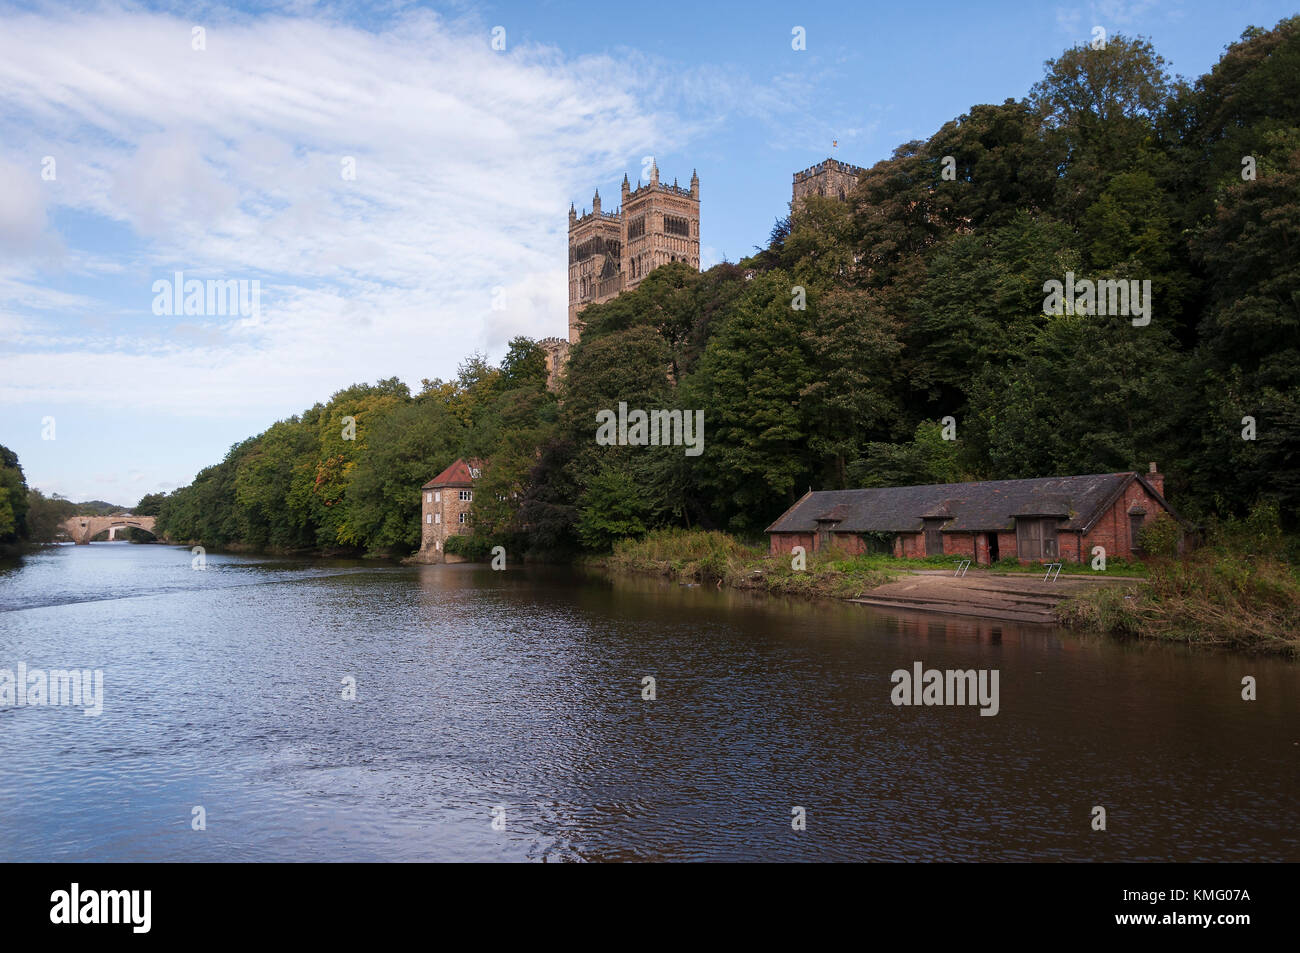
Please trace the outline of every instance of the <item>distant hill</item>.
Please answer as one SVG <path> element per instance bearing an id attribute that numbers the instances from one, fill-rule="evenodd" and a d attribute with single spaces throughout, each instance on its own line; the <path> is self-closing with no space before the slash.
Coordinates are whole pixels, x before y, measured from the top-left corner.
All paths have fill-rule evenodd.
<path id="1" fill-rule="evenodd" d="M 131 512 L 130 508 L 100 500 L 72 503 L 73 515 L 86 516 L 103 516 Z"/>

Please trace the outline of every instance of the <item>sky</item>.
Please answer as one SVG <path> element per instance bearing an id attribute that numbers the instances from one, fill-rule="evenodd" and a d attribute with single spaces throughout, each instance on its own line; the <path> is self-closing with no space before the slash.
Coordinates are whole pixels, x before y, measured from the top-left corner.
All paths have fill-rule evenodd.
<path id="1" fill-rule="evenodd" d="M 311 3 L 15 3 L 0 0 L 0 442 L 17 452 L 30 485 L 71 498 L 134 505 L 142 494 L 183 486 L 234 444 L 352 384 L 397 376 L 418 392 L 423 378 L 449 378 L 470 353 L 499 360 L 511 338 L 567 335 L 567 208 L 589 209 L 595 188 L 610 211 L 625 172 L 635 184 L 653 155 L 663 181 L 701 179 L 701 267 L 750 255 L 788 210 L 792 175 L 830 155 L 866 167 L 980 104 L 1024 97 L 1043 74 L 1043 62 L 1092 37 L 1093 28 L 1150 38 L 1171 73 L 1195 79 L 1250 25 L 1270 27 L 1297 7 L 1275 2 L 927 3 Z M 246 306 L 217 313 L 207 283 L 244 282 Z M 177 273 L 202 283 L 202 301 L 169 301 Z"/>

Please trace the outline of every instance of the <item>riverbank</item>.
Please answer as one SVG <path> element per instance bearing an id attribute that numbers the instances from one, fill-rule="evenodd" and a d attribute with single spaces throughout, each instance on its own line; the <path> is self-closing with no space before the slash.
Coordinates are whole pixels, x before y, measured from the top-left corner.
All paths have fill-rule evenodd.
<path id="1" fill-rule="evenodd" d="M 1057 613 L 1063 624 L 1112 635 L 1214 646 L 1300 658 L 1300 578 L 1293 567 L 1280 559 L 1203 550 L 1183 559 L 1172 559 L 1153 564 L 1148 580 L 1118 588 L 1084 594 L 1063 603 Z"/>
<path id="2" fill-rule="evenodd" d="M 1067 566 L 1068 572 L 1046 583 L 1040 566 L 971 567 L 961 579 L 951 574 L 960 560 L 955 556 L 906 561 L 885 556 L 848 557 L 834 552 L 808 555 L 802 569 L 793 566 L 791 556 L 772 557 L 760 546 L 747 545 L 721 532 L 667 530 L 617 544 L 608 556 L 587 558 L 586 564 L 613 571 L 661 575 L 686 583 L 708 584 L 787 595 L 848 600 L 882 607 L 1056 624 L 1120 637 L 1230 648 L 1241 651 L 1300 656 L 1300 576 L 1281 558 L 1235 555 L 1222 547 L 1203 550 L 1187 558 L 1153 559 L 1143 564 L 1110 563 L 1105 573 L 1093 573 L 1088 566 Z"/>

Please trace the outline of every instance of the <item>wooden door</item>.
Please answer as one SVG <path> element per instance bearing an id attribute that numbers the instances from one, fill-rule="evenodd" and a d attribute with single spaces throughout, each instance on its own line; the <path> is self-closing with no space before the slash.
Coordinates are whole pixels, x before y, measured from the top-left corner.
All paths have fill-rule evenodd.
<path id="1" fill-rule="evenodd" d="M 924 527 L 926 556 L 943 555 L 943 539 L 941 529 L 943 520 L 924 520 Z"/>
<path id="2" fill-rule="evenodd" d="M 1029 560 L 1039 559 L 1042 555 L 1042 535 L 1041 522 L 1036 519 L 1017 519 L 1016 523 L 1017 541 L 1017 554 L 1020 559 Z"/>

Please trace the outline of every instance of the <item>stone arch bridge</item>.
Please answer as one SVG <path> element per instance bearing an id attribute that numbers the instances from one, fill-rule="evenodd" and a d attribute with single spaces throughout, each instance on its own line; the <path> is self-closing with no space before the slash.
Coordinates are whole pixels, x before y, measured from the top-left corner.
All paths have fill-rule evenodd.
<path id="1" fill-rule="evenodd" d="M 87 544 L 97 535 L 106 530 L 114 530 L 129 527 L 139 528 L 155 535 L 155 516 L 136 516 L 128 514 L 120 514 L 112 516 L 74 516 L 62 522 L 61 527 L 76 544 Z"/>

